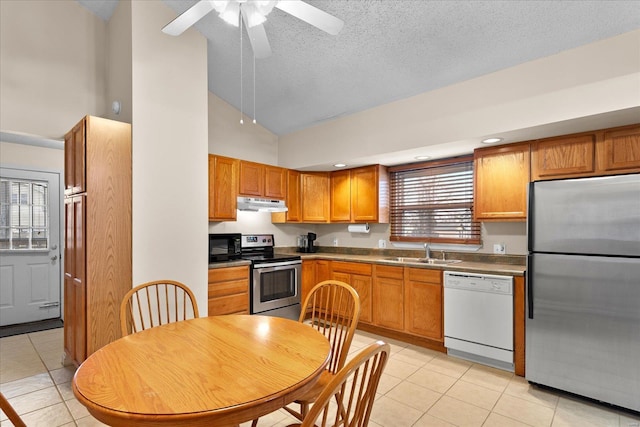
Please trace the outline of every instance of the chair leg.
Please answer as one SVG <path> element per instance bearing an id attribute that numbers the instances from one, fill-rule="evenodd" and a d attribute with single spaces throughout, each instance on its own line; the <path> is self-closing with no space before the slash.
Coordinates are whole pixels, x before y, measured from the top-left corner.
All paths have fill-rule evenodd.
<path id="1" fill-rule="evenodd" d="M 298 412 L 286 406 L 283 408 L 290 414 L 300 421 L 303 421 L 304 415 L 306 415 L 307 414 L 303 414 L 303 406 L 301 403 L 301 410 L 302 411 Z M 308 405 L 307 407 L 307 412 L 308 410 Z"/>
<path id="2" fill-rule="evenodd" d="M 258 423 L 258 419 L 254 419 L 252 422 L 252 426 L 251 424 L 252 427 L 256 427 Z"/>

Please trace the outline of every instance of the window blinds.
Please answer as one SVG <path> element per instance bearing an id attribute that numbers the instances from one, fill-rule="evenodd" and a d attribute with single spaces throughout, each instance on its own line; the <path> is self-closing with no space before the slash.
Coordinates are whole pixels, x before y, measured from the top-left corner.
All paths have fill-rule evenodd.
<path id="1" fill-rule="evenodd" d="M 426 163 L 411 167 L 411 165 L 392 169 L 390 176 L 390 204 L 391 240 L 449 243 L 480 243 L 480 223 L 473 221 L 473 158 L 466 157 L 443 162 L 434 162 L 432 166 Z"/>

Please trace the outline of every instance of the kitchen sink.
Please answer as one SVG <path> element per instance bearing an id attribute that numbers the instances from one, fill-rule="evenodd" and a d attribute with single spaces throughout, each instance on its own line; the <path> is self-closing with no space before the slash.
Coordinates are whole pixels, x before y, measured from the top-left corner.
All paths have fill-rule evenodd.
<path id="1" fill-rule="evenodd" d="M 421 261 L 419 262 L 435 265 L 447 265 L 461 262 L 463 260 L 449 259 L 428 259 L 424 258 L 426 259 L 421 259 Z"/>
<path id="2" fill-rule="evenodd" d="M 426 258 L 404 257 L 390 257 L 384 259 L 387 261 L 406 263 L 421 263 L 435 265 L 447 265 L 461 262 L 461 260 L 451 259 L 447 259 L 443 260 L 443 259 Z"/>

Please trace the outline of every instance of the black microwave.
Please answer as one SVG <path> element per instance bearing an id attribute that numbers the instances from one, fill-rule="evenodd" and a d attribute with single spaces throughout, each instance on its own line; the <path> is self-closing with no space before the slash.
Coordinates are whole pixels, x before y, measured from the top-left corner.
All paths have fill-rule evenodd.
<path id="1" fill-rule="evenodd" d="M 209 234 L 209 263 L 228 261 L 232 260 L 239 259 L 241 255 L 241 233 L 226 233 L 224 234 Z"/>

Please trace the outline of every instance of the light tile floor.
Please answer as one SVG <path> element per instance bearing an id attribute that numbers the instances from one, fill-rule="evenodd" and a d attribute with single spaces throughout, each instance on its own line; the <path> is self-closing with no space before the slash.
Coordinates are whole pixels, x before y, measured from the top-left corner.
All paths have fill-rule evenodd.
<path id="1" fill-rule="evenodd" d="M 558 393 L 554 393 L 531 386 L 522 378 L 507 372 L 472 363 L 430 350 L 358 331 L 350 352 L 357 352 L 375 339 L 381 339 L 390 343 L 392 350 L 391 357 L 383 375 L 369 425 L 373 427 L 480 426 L 551 426 L 555 427 L 586 426 L 640 427 L 640 416 Z M 79 426 L 98 426 L 102 424 L 92 418 L 84 407 L 76 401 L 71 389 L 71 380 L 75 369 L 62 366 L 63 340 L 62 328 L 4 338 L 0 338 L 0 389 L 24 420 L 29 427 Z M 283 427 L 294 421 L 285 411 L 281 410 L 260 419 L 259 427 Z M 0 427 L 11 426 L 4 414 L 0 412 Z"/>

